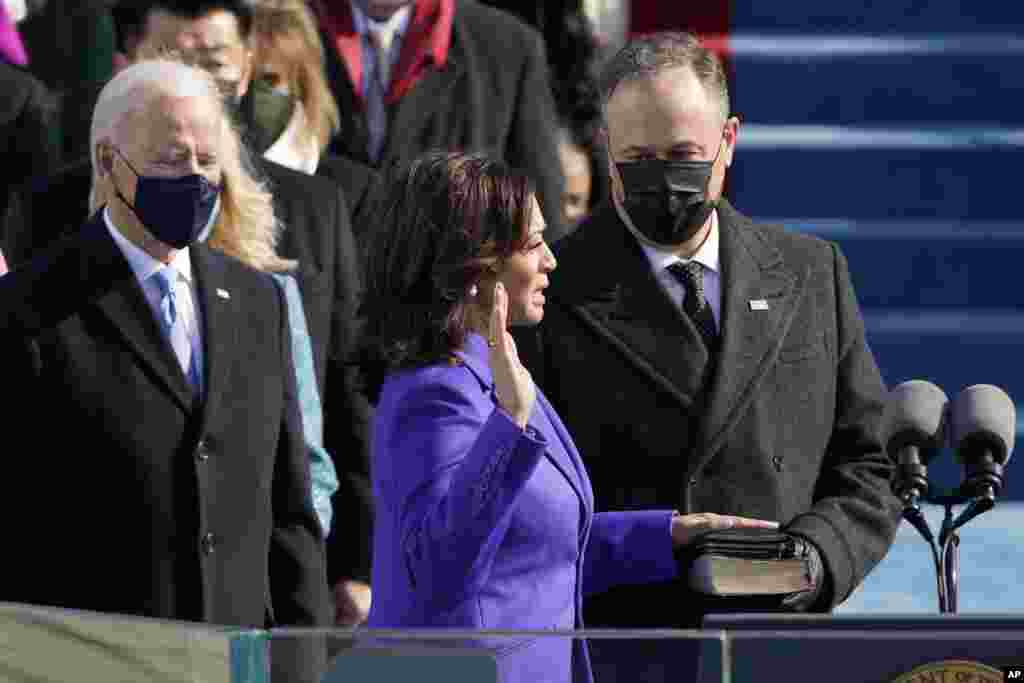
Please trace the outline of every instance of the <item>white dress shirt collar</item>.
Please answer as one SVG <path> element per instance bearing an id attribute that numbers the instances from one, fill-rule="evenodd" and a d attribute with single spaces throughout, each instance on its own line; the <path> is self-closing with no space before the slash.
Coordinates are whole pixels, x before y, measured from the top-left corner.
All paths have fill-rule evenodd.
<path id="1" fill-rule="evenodd" d="M 354 29 L 361 36 L 366 36 L 371 28 L 381 30 L 392 29 L 396 39 L 400 39 L 406 31 L 411 18 L 412 5 L 407 5 L 398 10 L 388 19 L 384 21 L 378 21 L 367 15 L 357 3 L 350 0 L 352 11 Z"/>
<path id="2" fill-rule="evenodd" d="M 722 281 L 720 270 L 720 231 L 717 211 L 712 211 L 710 228 L 707 238 L 690 260 L 700 263 L 703 267 L 704 296 L 711 308 L 716 325 L 721 329 L 722 319 L 721 315 Z M 656 280 L 660 283 L 676 306 L 681 308 L 686 294 L 684 287 L 666 268 L 676 262 L 686 263 L 688 260 L 681 259 L 669 250 L 650 246 L 639 239 L 638 232 L 631 222 L 627 213 L 616 203 L 615 205 L 620 217 L 637 240 L 648 261 Z"/>
<path id="3" fill-rule="evenodd" d="M 276 141 L 263 153 L 263 157 L 277 163 L 308 174 L 315 174 L 320 158 L 319 142 L 314 138 L 302 139 L 301 133 L 309 128 L 301 102 L 296 101 L 293 113 L 288 125 Z"/>
<path id="4" fill-rule="evenodd" d="M 106 226 L 112 238 L 122 252 L 140 284 L 144 283 L 154 274 L 166 265 L 157 260 L 127 239 L 113 223 L 110 217 L 108 207 L 103 208 L 103 218 Z M 192 273 L 189 249 L 185 248 L 177 252 L 171 263 L 182 277 L 191 284 L 192 280 Z"/>
<path id="5" fill-rule="evenodd" d="M 195 364 L 199 377 L 203 377 L 205 363 L 202 332 L 203 325 L 198 304 L 198 294 L 191 265 L 190 248 L 178 250 L 171 263 L 178 275 L 175 290 L 179 295 L 178 302 L 178 312 L 182 316 L 192 349 L 192 360 Z M 110 217 L 108 207 L 103 208 L 103 219 L 110 235 L 128 262 L 137 280 L 143 295 L 155 318 L 160 319 L 163 314 L 161 308 L 161 288 L 152 276 L 166 266 L 128 240 L 113 223 Z"/>
<path id="6" fill-rule="evenodd" d="M 691 260 L 698 262 L 706 269 L 720 275 L 720 242 L 717 210 L 713 210 L 710 217 L 711 223 L 708 236 L 691 259 L 683 259 L 674 254 L 670 249 L 654 247 L 638 239 L 638 243 L 649 261 L 653 272 L 660 273 L 676 261 L 685 263 Z M 636 237 L 636 230 L 629 219 L 628 214 L 616 204 L 618 212 Z"/>

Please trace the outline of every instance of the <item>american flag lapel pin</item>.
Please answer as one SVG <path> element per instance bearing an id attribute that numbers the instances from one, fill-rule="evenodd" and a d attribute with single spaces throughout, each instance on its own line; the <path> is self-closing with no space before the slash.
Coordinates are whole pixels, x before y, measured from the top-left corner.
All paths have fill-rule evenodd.
<path id="1" fill-rule="evenodd" d="M 749 300 L 748 304 L 751 311 L 765 311 L 769 310 L 769 306 L 767 301 L 763 299 L 752 299 L 754 300 Z"/>

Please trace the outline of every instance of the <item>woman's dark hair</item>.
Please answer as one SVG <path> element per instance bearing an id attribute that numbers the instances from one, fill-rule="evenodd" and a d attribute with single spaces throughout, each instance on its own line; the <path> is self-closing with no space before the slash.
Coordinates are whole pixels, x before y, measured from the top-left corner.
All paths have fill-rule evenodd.
<path id="1" fill-rule="evenodd" d="M 365 255 L 366 286 L 360 311 L 362 328 L 359 356 L 366 392 L 375 403 L 386 375 L 396 370 L 451 361 L 464 342 L 467 331 L 467 305 L 470 291 L 489 267 L 524 247 L 534 192 L 530 179 L 502 163 L 481 155 L 432 151 L 408 164 L 391 166 L 385 182 L 380 185 L 365 215 L 374 224 L 367 226 L 369 241 Z"/>

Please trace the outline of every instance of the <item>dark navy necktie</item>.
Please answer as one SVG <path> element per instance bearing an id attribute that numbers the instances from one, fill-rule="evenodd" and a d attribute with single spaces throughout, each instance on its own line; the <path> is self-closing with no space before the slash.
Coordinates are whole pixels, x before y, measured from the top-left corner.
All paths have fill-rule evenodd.
<path id="1" fill-rule="evenodd" d="M 707 349 L 712 352 L 718 351 L 718 334 L 713 314 L 704 294 L 702 265 L 694 260 L 684 263 L 677 261 L 666 268 L 685 288 L 685 296 L 683 302 L 683 309 L 693 322 L 699 331 Z"/>

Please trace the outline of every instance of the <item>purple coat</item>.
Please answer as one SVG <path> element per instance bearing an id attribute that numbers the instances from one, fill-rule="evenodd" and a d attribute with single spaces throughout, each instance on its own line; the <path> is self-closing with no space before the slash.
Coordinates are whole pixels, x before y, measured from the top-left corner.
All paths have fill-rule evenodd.
<path id="1" fill-rule="evenodd" d="M 479 335 L 469 334 L 458 364 L 438 365 L 389 375 L 383 386 L 375 417 L 372 470 L 376 510 L 372 581 L 374 597 L 367 626 L 372 628 L 539 629 L 568 630 L 582 628 L 582 598 L 618 584 L 664 581 L 677 577 L 670 532 L 671 510 L 595 514 L 590 482 L 573 441 L 540 391 L 527 430 L 522 430 L 496 405 L 486 343 Z M 591 680 L 589 664 L 583 642 L 553 638 L 522 638 L 497 649 L 502 681 L 560 682 Z"/>

